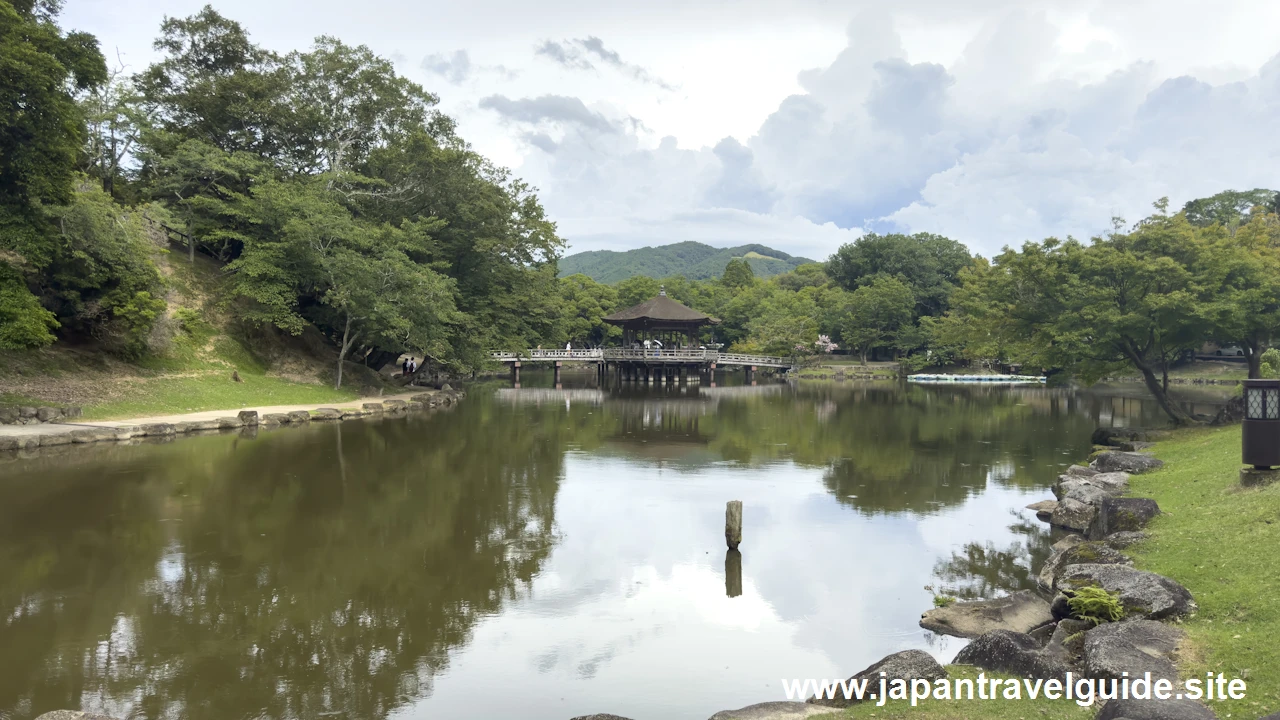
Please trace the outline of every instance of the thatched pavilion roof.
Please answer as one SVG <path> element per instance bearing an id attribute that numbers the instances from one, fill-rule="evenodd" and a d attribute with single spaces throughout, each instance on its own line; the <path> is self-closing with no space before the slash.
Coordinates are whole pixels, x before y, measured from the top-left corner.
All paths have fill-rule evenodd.
<path id="1" fill-rule="evenodd" d="M 664 291 L 657 296 L 627 309 L 616 312 L 602 319 L 606 322 L 617 325 L 622 325 L 645 320 L 667 323 L 685 323 L 694 324 L 715 323 L 715 320 L 668 297 Z"/>

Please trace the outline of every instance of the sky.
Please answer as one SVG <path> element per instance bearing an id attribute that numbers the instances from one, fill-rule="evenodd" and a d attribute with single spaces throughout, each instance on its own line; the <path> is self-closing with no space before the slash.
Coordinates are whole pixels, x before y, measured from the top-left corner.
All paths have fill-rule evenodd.
<path id="1" fill-rule="evenodd" d="M 630 248 L 694 240 L 725 247 L 754 242 L 819 261 L 866 232 L 927 232 L 947 235 L 988 258 L 1004 247 L 1052 236 L 1086 238 L 1110 229 L 1115 215 L 1135 223 L 1163 196 L 1174 206 L 1227 189 L 1280 188 L 1280 3 L 1270 0 L 901 0 L 895 2 L 630 0 L 607 2 L 500 0 L 340 3 L 333 0 L 217 0 L 214 9 L 243 24 L 257 43 L 279 52 L 306 48 L 319 35 L 332 35 L 395 60 L 398 71 L 433 92 L 471 146 L 533 184 L 570 251 Z M 61 25 L 97 34 L 108 60 L 137 72 L 156 58 L 151 43 L 164 16 L 186 16 L 201 9 L 199 0 L 66 0 Z"/>

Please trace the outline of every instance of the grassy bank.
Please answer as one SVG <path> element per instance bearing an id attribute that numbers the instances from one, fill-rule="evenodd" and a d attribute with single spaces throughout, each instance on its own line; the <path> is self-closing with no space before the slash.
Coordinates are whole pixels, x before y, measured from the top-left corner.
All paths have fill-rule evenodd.
<path id="1" fill-rule="evenodd" d="M 1200 606 L 1197 612 L 1180 623 L 1188 636 L 1178 662 L 1183 677 L 1203 676 L 1207 671 L 1248 682 L 1246 699 L 1211 703 L 1219 718 L 1255 719 L 1280 709 L 1280 585 L 1280 570 L 1274 558 L 1280 543 L 1280 484 L 1262 488 L 1241 488 L 1238 482 L 1241 431 L 1236 427 L 1183 430 L 1156 445 L 1153 452 L 1167 463 L 1163 470 L 1131 478 L 1132 495 L 1155 498 L 1164 513 L 1149 526 L 1150 539 L 1127 550 L 1139 568 L 1165 575 L 1187 586 Z M 913 709 L 904 703 L 879 708 L 867 704 L 829 717 L 937 720 L 1091 717 L 1095 709 L 1083 709 L 1068 701 L 931 701 Z M 974 668 L 948 667 L 953 677 L 975 677 Z"/>
<path id="2" fill-rule="evenodd" d="M 86 419 L 117 419 L 265 405 L 316 404 L 353 400 L 360 394 L 376 394 L 385 385 L 376 372 L 348 362 L 343 390 L 332 389 L 334 352 L 314 330 L 298 339 L 265 332 L 250 340 L 241 329 L 228 326 L 218 308 L 224 279 L 217 264 L 200 256 L 194 264 L 167 254 L 156 258 L 167 285 L 167 313 L 156 332 L 160 340 L 146 356 L 129 361 L 88 343 L 73 347 L 62 342 L 34 351 L 0 351 L 0 405 L 81 405 Z"/>

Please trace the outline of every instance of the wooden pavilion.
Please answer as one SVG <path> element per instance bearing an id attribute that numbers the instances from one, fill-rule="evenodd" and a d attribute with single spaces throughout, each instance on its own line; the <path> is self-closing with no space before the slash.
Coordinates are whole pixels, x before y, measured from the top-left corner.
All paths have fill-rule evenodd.
<path id="1" fill-rule="evenodd" d="M 602 321 L 621 327 L 623 331 L 623 347 L 627 348 L 647 340 L 660 340 L 665 347 L 673 349 L 683 346 L 694 348 L 698 347 L 698 334 L 703 325 L 718 324 L 718 320 L 690 308 L 668 297 L 663 288 L 658 296 L 629 308 L 604 317 Z"/>

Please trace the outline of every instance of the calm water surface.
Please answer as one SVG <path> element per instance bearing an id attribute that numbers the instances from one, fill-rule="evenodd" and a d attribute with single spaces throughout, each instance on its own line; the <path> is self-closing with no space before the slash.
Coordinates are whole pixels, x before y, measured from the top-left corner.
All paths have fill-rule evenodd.
<path id="1" fill-rule="evenodd" d="M 1048 554 L 1049 535 L 1023 505 L 1042 498 L 1061 467 L 1088 454 L 1090 433 L 1097 424 L 1150 425 L 1160 420 L 1138 388 L 1089 391 L 849 384 L 632 390 L 530 388 L 479 390 L 452 412 L 181 440 L 164 444 L 76 448 L 62 455 L 0 461 L 0 718 L 19 720 L 56 708 L 81 707 L 123 717 L 234 720 L 257 718 L 456 718 L 554 720 L 605 710 L 637 718 L 703 719 L 716 710 L 781 698 L 781 677 L 846 677 L 889 652 L 920 647 L 947 661 L 963 642 L 929 635 L 915 625 L 935 590 L 973 598 L 1030 586 L 1030 569 Z M 722 539 L 724 502 L 744 500 L 745 525 L 739 578 Z M 1197 412 L 1210 412 L 1217 399 L 1211 392 L 1195 398 Z"/>

